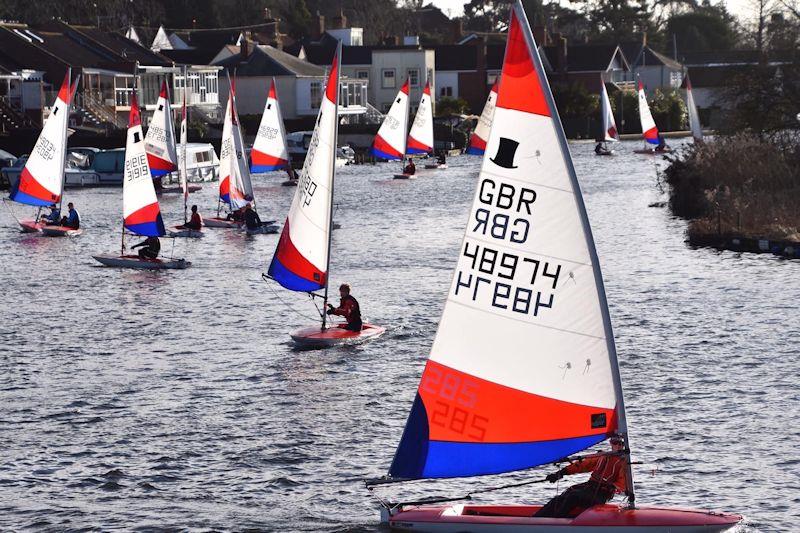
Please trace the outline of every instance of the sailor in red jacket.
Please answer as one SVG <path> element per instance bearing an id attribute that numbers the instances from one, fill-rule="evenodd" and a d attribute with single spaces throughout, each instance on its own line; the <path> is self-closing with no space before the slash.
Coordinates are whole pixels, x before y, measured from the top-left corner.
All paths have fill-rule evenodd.
<path id="1" fill-rule="evenodd" d="M 615 434 L 610 440 L 612 450 L 612 454 L 600 454 L 576 460 L 557 472 L 550 474 L 545 478 L 549 481 L 554 482 L 566 475 L 591 472 L 590 479 L 585 482 L 572 486 L 543 506 L 534 516 L 539 517 L 568 517 L 573 516 L 576 510 L 581 511 L 598 504 L 603 504 L 611 500 L 616 493 L 626 493 L 626 466 L 628 459 L 628 455 L 624 453 L 624 440 Z"/>
<path id="2" fill-rule="evenodd" d="M 339 308 L 334 308 L 332 304 L 328 304 L 327 314 L 343 316 L 347 322 L 346 330 L 355 331 L 361 331 L 363 325 L 360 312 L 360 307 L 356 299 L 350 295 L 350 285 L 345 283 L 341 285 L 339 289 L 341 298 Z"/>

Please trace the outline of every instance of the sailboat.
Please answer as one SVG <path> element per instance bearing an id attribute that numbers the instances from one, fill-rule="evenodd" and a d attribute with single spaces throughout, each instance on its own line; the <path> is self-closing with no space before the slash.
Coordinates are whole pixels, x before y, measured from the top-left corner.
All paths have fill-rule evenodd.
<path id="1" fill-rule="evenodd" d="M 273 280 L 288 290 L 308 293 L 313 298 L 321 298 L 323 305 L 320 314 L 321 324 L 293 331 L 289 334 L 298 346 L 310 348 L 360 343 L 384 333 L 386 328 L 365 323 L 361 331 L 349 331 L 341 325 L 329 324 L 325 312 L 327 308 L 330 268 L 333 196 L 334 190 L 338 119 L 339 75 L 341 56 L 341 42 L 339 42 L 328 77 L 327 83 L 306 159 L 300 174 L 299 182 L 275 252 L 265 278 Z"/>
<path id="2" fill-rule="evenodd" d="M 376 157 L 392 161 L 403 161 L 406 150 L 406 137 L 409 108 L 409 79 L 408 78 L 398 92 L 396 97 L 384 119 L 377 133 L 370 152 Z M 394 175 L 394 179 L 408 179 L 414 176 L 404 173 Z"/>
<path id="3" fill-rule="evenodd" d="M 688 73 L 686 76 L 686 86 L 687 106 L 689 119 L 689 123 L 692 135 L 694 139 L 695 143 L 703 141 L 703 134 L 698 112 L 693 96 L 691 84 Z"/>
<path id="4" fill-rule="evenodd" d="M 466 153 L 472 155 L 484 155 L 486 144 L 492 124 L 497 96 L 497 82 L 496 80 L 491 89 L 475 129 L 470 137 L 468 146 Z"/>
<path id="5" fill-rule="evenodd" d="M 175 141 L 175 135 L 169 95 L 166 81 L 162 81 L 162 83 L 156 108 L 145 136 L 145 148 L 152 178 L 160 180 L 164 176 L 177 170 L 177 153 Z"/>
<path id="6" fill-rule="evenodd" d="M 180 135 L 180 146 L 177 154 L 178 160 L 178 169 L 180 189 L 183 195 L 184 220 L 183 225 L 177 227 L 170 231 L 170 236 L 176 238 L 201 238 L 203 235 L 202 230 L 185 227 L 188 216 L 188 201 L 189 189 L 187 159 L 188 129 L 187 118 L 188 116 L 185 90 L 184 89 L 181 110 Z M 184 79 L 186 79 L 185 72 Z"/>
<path id="7" fill-rule="evenodd" d="M 634 150 L 634 153 L 653 155 L 658 152 L 664 153 L 668 151 L 667 149 L 657 149 L 660 145 L 660 135 L 653 118 L 647 100 L 643 84 L 638 79 L 638 106 L 643 138 L 645 142 L 645 148 Z"/>
<path id="8" fill-rule="evenodd" d="M 406 155 L 430 155 L 433 151 L 434 142 L 433 121 L 430 81 L 428 80 L 423 90 L 417 110 L 407 139 L 406 150 Z M 438 164 L 426 164 L 425 168 L 433 169 L 440 168 Z M 441 168 L 448 168 L 445 164 Z"/>
<path id="9" fill-rule="evenodd" d="M 601 144 L 603 149 L 594 151 L 598 155 L 613 155 L 613 150 L 608 149 L 605 144 L 608 142 L 618 142 L 619 138 L 608 94 L 604 82 L 601 77 L 601 100 L 602 122 L 603 131 Z"/>
<path id="10" fill-rule="evenodd" d="M 63 195 L 69 109 L 77 87 L 79 78 L 71 86 L 71 70 L 69 68 L 50 113 L 16 184 L 12 189 L 9 197 L 12 201 L 27 205 L 39 207 L 39 214 L 44 206 L 59 205 L 59 210 Z M 46 236 L 72 236 L 80 234 L 82 230 L 55 225 L 46 226 L 40 221 L 38 212 L 35 220 L 17 220 L 23 232 L 35 233 L 47 231 Z"/>
<path id="11" fill-rule="evenodd" d="M 132 234 L 147 237 L 163 237 L 166 233 L 148 162 L 141 122 L 141 116 L 136 96 L 135 89 L 131 97 L 127 135 L 123 183 L 123 223 L 120 255 L 103 254 L 92 257 L 105 266 L 151 270 L 160 269 L 184 269 L 192 264 L 184 259 L 145 259 L 135 255 L 125 255 L 125 240 L 126 230 Z"/>
<path id="12" fill-rule="evenodd" d="M 290 163 L 286 140 L 286 133 L 278 99 L 275 79 L 272 78 L 259 127 L 251 153 L 250 172 L 255 173 L 262 173 L 285 169 L 289 169 Z"/>
<path id="13" fill-rule="evenodd" d="M 635 507 L 625 408 L 612 328 L 600 268 L 588 218 L 567 143 L 542 63 L 520 0 L 513 6 L 494 119 L 456 269 L 429 357 L 401 439 L 386 479 L 368 481 L 368 486 L 414 480 L 481 476 L 522 470 L 557 462 L 614 436 L 624 443 L 625 475 L 629 505 L 595 505 L 572 518 L 535 518 L 538 505 L 440 505 L 457 498 L 397 504 L 380 498 L 383 519 L 395 530 L 456 532 L 469 531 L 571 532 L 576 531 L 679 532 L 718 532 L 733 526 L 741 517 L 695 511 Z"/>

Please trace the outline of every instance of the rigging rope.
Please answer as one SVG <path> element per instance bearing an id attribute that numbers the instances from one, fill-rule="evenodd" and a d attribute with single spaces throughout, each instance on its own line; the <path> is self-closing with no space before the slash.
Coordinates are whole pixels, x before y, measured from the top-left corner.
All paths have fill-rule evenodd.
<path id="1" fill-rule="evenodd" d="M 316 321 L 319 319 L 317 318 L 311 318 L 297 310 L 285 301 L 275 289 L 271 285 L 269 282 L 269 277 L 265 274 L 262 273 L 262 279 L 267 285 L 269 289 L 278 300 L 287 308 L 296 314 L 305 319 Z"/>

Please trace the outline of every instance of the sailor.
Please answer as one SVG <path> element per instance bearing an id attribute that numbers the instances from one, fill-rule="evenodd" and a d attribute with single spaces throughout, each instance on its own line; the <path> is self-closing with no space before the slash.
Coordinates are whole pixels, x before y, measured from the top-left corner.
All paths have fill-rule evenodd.
<path id="1" fill-rule="evenodd" d="M 143 248 L 137 252 L 140 259 L 156 259 L 160 251 L 160 241 L 158 237 L 152 236 L 139 243 L 131 247 L 131 250 L 141 246 Z"/>
<path id="2" fill-rule="evenodd" d="M 655 147 L 655 151 L 660 152 L 666 151 L 669 150 L 669 146 L 667 145 L 664 137 L 659 132 L 658 137 L 658 144 L 656 148 Z"/>
<path id="3" fill-rule="evenodd" d="M 604 146 L 602 141 L 597 143 L 594 150 L 597 155 L 602 155 L 606 150 Z"/>
<path id="4" fill-rule="evenodd" d="M 591 472 L 590 480 L 572 486 L 551 500 L 536 513 L 534 517 L 573 517 L 576 511 L 582 511 L 592 506 L 605 503 L 612 499 L 615 493 L 626 493 L 626 462 L 628 457 L 624 450 L 624 441 L 619 435 L 614 435 L 610 440 L 612 450 L 611 454 L 600 454 L 576 460 L 560 470 L 547 476 L 546 480 L 552 483 L 560 479 L 565 475 Z"/>
<path id="5" fill-rule="evenodd" d="M 443 150 L 439 152 L 438 157 L 438 165 L 442 165 L 446 164 L 446 154 L 444 150 Z"/>
<path id="6" fill-rule="evenodd" d="M 256 211 L 252 207 L 250 203 L 247 203 L 245 207 L 244 214 L 244 218 L 245 224 L 248 230 L 254 230 L 264 225 Z"/>
<path id="7" fill-rule="evenodd" d="M 192 213 L 189 221 L 182 226 L 179 226 L 180 229 L 202 230 L 202 218 L 199 214 L 197 205 L 192 205 L 191 210 Z"/>
<path id="8" fill-rule="evenodd" d="M 68 216 L 62 217 L 61 221 L 61 225 L 73 229 L 80 229 L 80 215 L 74 207 L 73 203 L 71 201 L 68 205 Z"/>
<path id="9" fill-rule="evenodd" d="M 58 225 L 60 221 L 61 217 L 60 211 L 55 203 L 50 206 L 50 214 L 46 216 L 42 215 L 40 221 L 46 225 Z"/>
<path id="10" fill-rule="evenodd" d="M 244 215 L 246 207 L 241 207 L 241 208 L 234 210 L 226 215 L 226 220 L 240 222 L 244 219 Z"/>
<path id="11" fill-rule="evenodd" d="M 416 168 L 412 158 L 408 158 L 407 163 L 403 170 L 403 173 L 406 174 L 410 175 L 414 175 L 415 173 Z"/>
<path id="12" fill-rule="evenodd" d="M 347 322 L 345 329 L 356 332 L 361 331 L 363 324 L 361 317 L 359 302 L 350 294 L 351 289 L 349 284 L 346 283 L 341 285 L 339 289 L 340 295 L 340 303 L 338 308 L 334 308 L 332 304 L 328 304 L 327 315 L 334 315 L 343 316 Z"/>

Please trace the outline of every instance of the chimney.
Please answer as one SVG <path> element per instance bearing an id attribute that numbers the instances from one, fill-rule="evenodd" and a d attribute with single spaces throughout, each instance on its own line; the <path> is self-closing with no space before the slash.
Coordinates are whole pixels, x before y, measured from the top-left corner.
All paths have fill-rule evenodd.
<path id="1" fill-rule="evenodd" d="M 566 73 L 567 71 L 567 39 L 560 33 L 556 33 L 554 37 L 555 37 L 555 44 L 557 48 L 557 62 L 558 66 L 556 68 L 559 72 Z"/>
<path id="2" fill-rule="evenodd" d="M 274 20 L 274 47 L 279 50 L 283 50 L 283 37 L 280 32 L 279 23 L 279 19 Z"/>
<path id="3" fill-rule="evenodd" d="M 549 42 L 546 27 L 543 25 L 537 25 L 533 27 L 533 33 L 535 41 L 538 46 L 548 46 Z"/>
<path id="4" fill-rule="evenodd" d="M 460 17 L 451 21 L 452 29 L 453 42 L 456 43 L 460 42 L 463 38 L 463 21 Z"/>
<path id="5" fill-rule="evenodd" d="M 344 13 L 342 8 L 339 12 L 333 19 L 333 24 L 334 28 L 341 29 L 345 29 L 347 26 L 347 19 Z"/>
<path id="6" fill-rule="evenodd" d="M 315 21 L 312 27 L 312 40 L 319 41 L 325 32 L 325 17 L 318 12 L 317 12 Z"/>
<path id="7" fill-rule="evenodd" d="M 268 8 L 264 8 L 264 22 L 268 22 L 272 21 L 271 10 Z"/>

